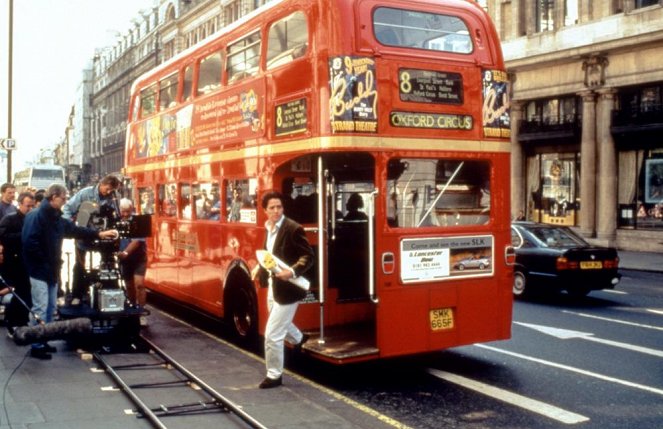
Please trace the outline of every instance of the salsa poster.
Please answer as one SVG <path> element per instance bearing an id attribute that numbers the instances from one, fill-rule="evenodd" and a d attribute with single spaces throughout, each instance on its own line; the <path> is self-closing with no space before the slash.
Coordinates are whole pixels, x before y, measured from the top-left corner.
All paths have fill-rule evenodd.
<path id="1" fill-rule="evenodd" d="M 345 132 L 350 133 L 377 133 L 377 109 L 378 95 L 375 85 L 375 60 L 369 57 L 347 56 L 331 57 L 329 61 L 330 89 L 330 119 L 333 133 Z"/>

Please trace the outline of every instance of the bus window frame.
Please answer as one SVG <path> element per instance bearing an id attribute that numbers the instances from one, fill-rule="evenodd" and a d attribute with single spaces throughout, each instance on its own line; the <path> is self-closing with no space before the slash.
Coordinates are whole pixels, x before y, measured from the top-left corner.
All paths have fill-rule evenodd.
<path id="1" fill-rule="evenodd" d="M 196 60 L 194 79 L 195 97 L 201 97 L 216 91 L 223 87 L 223 75 L 226 56 L 222 49 L 217 49 Z M 219 67 L 217 78 L 212 86 L 207 91 L 200 87 L 201 79 L 201 74 L 203 70 L 203 63 L 217 55 L 219 56 Z"/>
<path id="2" fill-rule="evenodd" d="M 267 33 L 264 59 L 265 63 L 264 70 L 270 71 L 276 68 L 289 64 L 293 61 L 307 56 L 311 42 L 310 40 L 311 36 L 309 18 L 307 14 L 304 11 L 298 10 L 271 23 L 266 30 L 266 35 Z M 285 50 L 281 50 L 278 54 L 271 58 L 270 57 L 271 38 L 272 30 L 278 25 L 291 19 L 298 14 L 303 15 L 306 33 L 306 39 L 304 43 L 301 43 Z M 292 54 L 292 58 L 285 60 L 288 56 Z"/>
<path id="3" fill-rule="evenodd" d="M 381 47 L 413 50 L 417 50 L 428 53 L 441 54 L 447 54 L 469 56 L 474 55 L 477 47 L 480 43 L 474 40 L 472 36 L 472 26 L 467 23 L 466 17 L 462 17 L 458 15 L 439 13 L 434 13 L 429 10 L 413 8 L 407 9 L 396 5 L 386 6 L 376 5 L 370 12 L 370 33 L 377 44 Z M 451 18 L 456 19 L 462 22 L 467 32 L 466 36 L 470 47 L 469 51 L 459 51 L 443 49 L 437 49 L 427 48 L 423 46 L 411 46 L 404 44 L 401 40 L 399 44 L 386 43 L 379 38 L 376 29 L 376 25 L 375 14 L 382 9 L 389 9 L 398 11 L 409 12 L 439 16 L 443 18 Z M 434 39 L 425 39 L 426 42 Z"/>
<path id="4" fill-rule="evenodd" d="M 181 70 L 181 75 L 182 82 L 181 89 L 181 93 L 178 100 L 181 102 L 188 102 L 193 100 L 194 96 L 193 91 L 196 86 L 195 77 L 196 79 L 195 67 L 194 63 L 190 63 L 183 66 Z M 190 84 L 188 94 L 187 93 L 187 85 L 186 87 L 187 79 L 187 72 L 190 72 L 191 77 Z"/>
<path id="5" fill-rule="evenodd" d="M 158 111 L 162 111 L 167 110 L 176 106 L 178 102 L 178 98 L 180 77 L 180 71 L 178 70 L 166 76 L 159 80 L 159 84 Z M 174 85 L 175 87 L 175 94 L 171 97 L 167 106 L 162 105 L 162 96 L 165 90 L 170 89 Z M 168 82 L 168 86 L 164 86 L 164 82 Z M 172 90 L 167 92 L 172 93 Z"/>
<path id="6" fill-rule="evenodd" d="M 228 44 L 226 49 L 225 64 L 224 70 L 227 80 L 227 84 L 230 85 L 240 81 L 246 78 L 258 75 L 262 63 L 263 55 L 263 37 L 261 29 L 259 28 L 255 30 L 248 32 L 248 34 Z M 242 64 L 246 67 L 246 52 L 258 44 L 258 53 L 257 60 L 254 66 L 247 70 L 235 71 L 231 72 L 231 67 L 235 67 L 231 63 L 231 59 L 239 55 L 243 58 Z M 232 49 L 242 43 L 257 35 L 258 40 L 244 45 L 235 50 Z"/>
<path id="7" fill-rule="evenodd" d="M 140 104 L 139 109 L 139 113 L 141 120 L 157 113 L 158 99 L 158 82 L 155 81 L 146 86 L 139 91 Z M 153 92 L 152 96 L 153 98 L 152 104 L 153 102 L 152 110 L 148 112 L 145 111 L 145 104 L 144 99 L 149 98 L 143 96 L 144 92 L 146 95 L 151 89 Z"/>

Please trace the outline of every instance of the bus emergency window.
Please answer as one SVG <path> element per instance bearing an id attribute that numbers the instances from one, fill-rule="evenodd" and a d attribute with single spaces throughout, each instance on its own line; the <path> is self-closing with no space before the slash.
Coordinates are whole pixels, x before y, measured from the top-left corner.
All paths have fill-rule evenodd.
<path id="1" fill-rule="evenodd" d="M 214 183 L 202 183 L 193 185 L 193 196 L 195 209 L 196 219 L 203 220 L 219 220 L 220 216 L 220 201 L 218 184 Z"/>
<path id="2" fill-rule="evenodd" d="M 193 84 L 193 66 L 187 66 L 184 73 L 183 89 L 182 93 L 182 97 L 183 101 L 187 101 L 191 100 Z"/>
<path id="3" fill-rule="evenodd" d="M 140 95 L 141 117 L 145 117 L 155 112 L 156 106 L 155 104 L 156 100 L 156 84 L 154 84 L 140 91 Z"/>
<path id="4" fill-rule="evenodd" d="M 173 182 L 173 184 L 164 185 L 164 184 L 159 185 L 157 190 L 158 192 L 158 205 L 159 215 L 165 217 L 174 217 L 176 213 L 177 190 L 177 186 Z"/>
<path id="5" fill-rule="evenodd" d="M 308 39 L 308 29 L 305 15 L 301 12 L 296 12 L 282 20 L 277 22 L 270 28 L 268 37 L 267 58 L 267 69 L 271 69 L 287 63 L 306 54 Z"/>
<path id="6" fill-rule="evenodd" d="M 411 228 L 428 227 L 449 227 L 467 225 L 483 225 L 490 221 L 491 200 L 490 195 L 490 165 L 488 161 L 467 160 L 405 158 L 407 159 L 391 159 L 388 165 L 388 180 L 386 204 L 388 222 L 390 226 Z"/>
<path id="7" fill-rule="evenodd" d="M 222 64 L 222 56 L 220 52 L 212 54 L 202 60 L 199 65 L 199 70 L 197 90 L 197 95 L 206 94 L 220 87 L 221 86 Z"/>
<path id="8" fill-rule="evenodd" d="M 225 182 L 226 198 L 226 206 L 225 219 L 229 222 L 256 223 L 257 219 L 257 198 L 256 193 L 257 187 L 257 183 L 256 179 L 242 179 L 238 180 L 229 180 Z"/>
<path id="9" fill-rule="evenodd" d="M 140 205 L 139 204 L 140 210 L 140 214 L 154 214 L 154 193 L 152 188 L 138 188 L 139 197 Z"/>
<path id="10" fill-rule="evenodd" d="M 376 39 L 383 45 L 467 54 L 472 52 L 473 48 L 468 29 L 464 21 L 457 17 L 432 13 L 383 7 L 378 7 L 373 14 L 373 28 Z"/>
<path id="11" fill-rule="evenodd" d="M 172 107 L 176 105 L 176 101 L 178 85 L 178 75 L 179 74 L 175 73 L 161 80 L 159 86 L 159 100 L 160 110 L 164 110 L 168 108 Z"/>
<path id="12" fill-rule="evenodd" d="M 260 32 L 256 32 L 228 46 L 227 70 L 228 78 L 228 82 L 232 83 L 241 79 L 257 74 L 259 62 L 259 58 L 261 46 Z"/>

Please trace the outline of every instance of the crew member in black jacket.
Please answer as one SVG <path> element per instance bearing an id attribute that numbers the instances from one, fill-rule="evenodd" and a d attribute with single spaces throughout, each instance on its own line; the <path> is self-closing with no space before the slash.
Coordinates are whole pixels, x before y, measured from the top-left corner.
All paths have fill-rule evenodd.
<path id="1" fill-rule="evenodd" d="M 313 251 L 306 238 L 303 226 L 284 216 L 283 201 L 282 195 L 277 192 L 269 192 L 263 196 L 262 205 L 268 218 L 265 225 L 267 232 L 265 243 L 266 250 L 287 264 L 288 268 L 274 274 L 268 274 L 266 270 L 261 269 L 261 281 L 269 281 L 268 300 L 269 315 L 265 332 L 265 357 L 267 376 L 260 384 L 260 388 L 273 388 L 281 385 L 284 362 L 284 339 L 298 347 L 305 343 L 308 337 L 299 330 L 292 322 L 298 306 L 298 302 L 306 296 L 306 291 L 292 283 L 288 281 L 305 273 L 313 264 Z"/>
<path id="2" fill-rule="evenodd" d="M 10 304 L 5 313 L 5 321 L 8 331 L 8 337 L 13 337 L 15 327 L 27 325 L 29 318 L 28 308 L 18 298 L 22 299 L 27 306 L 32 306 L 31 293 L 31 288 L 28 274 L 22 259 L 22 251 L 21 236 L 25 215 L 32 210 L 35 204 L 34 196 L 28 192 L 22 192 L 17 199 L 19 204 L 16 212 L 7 215 L 0 220 L 0 242 L 4 247 L 4 262 L 0 270 L 5 281 L 14 288 L 14 295 Z"/>

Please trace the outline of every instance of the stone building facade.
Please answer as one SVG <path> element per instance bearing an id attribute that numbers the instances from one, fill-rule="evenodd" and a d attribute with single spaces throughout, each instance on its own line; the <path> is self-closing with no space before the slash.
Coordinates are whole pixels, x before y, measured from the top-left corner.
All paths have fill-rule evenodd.
<path id="1" fill-rule="evenodd" d="M 503 44 L 506 67 L 512 79 L 512 107 L 512 208 L 514 216 L 522 212 L 530 220 L 571 226 L 591 241 L 624 249 L 663 252 L 663 0 L 488 0 L 486 6 L 496 25 Z"/>

